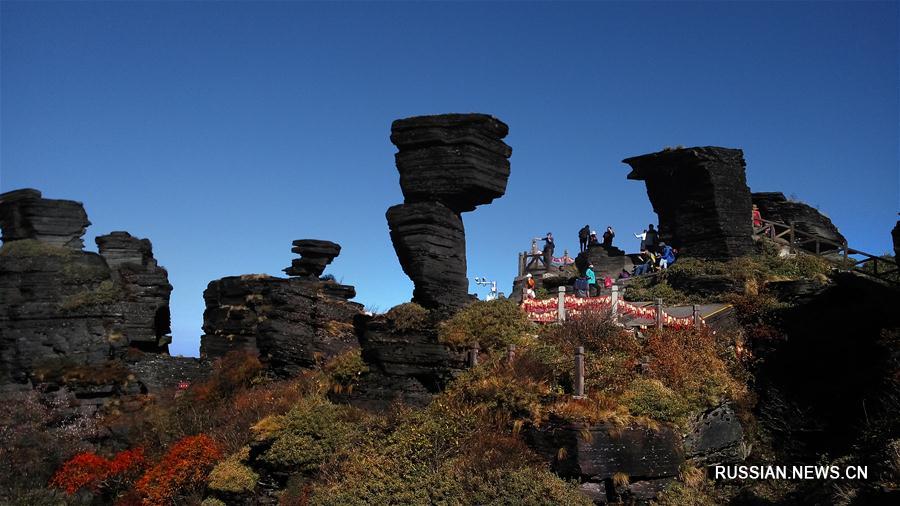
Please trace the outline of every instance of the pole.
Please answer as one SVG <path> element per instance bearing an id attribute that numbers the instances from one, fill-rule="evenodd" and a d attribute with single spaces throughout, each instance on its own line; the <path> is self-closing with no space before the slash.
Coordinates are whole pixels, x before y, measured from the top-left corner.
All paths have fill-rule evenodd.
<path id="1" fill-rule="evenodd" d="M 575 362 L 575 393 L 574 397 L 577 399 L 581 399 L 585 397 L 584 392 L 584 350 L 583 346 L 579 346 L 576 351 Z"/>
<path id="2" fill-rule="evenodd" d="M 469 368 L 477 366 L 478 362 L 479 347 L 477 343 L 474 343 L 468 351 L 468 364 Z"/>
<path id="3" fill-rule="evenodd" d="M 655 302 L 656 314 L 656 320 L 655 324 L 657 329 L 662 329 L 663 323 L 662 298 L 657 298 Z"/>
<path id="4" fill-rule="evenodd" d="M 611 316 L 613 322 L 618 322 L 618 311 L 619 291 L 619 286 L 614 284 L 611 288 L 611 304 L 610 308 Z"/>
<path id="5" fill-rule="evenodd" d="M 516 344 L 509 344 L 507 348 L 507 363 L 510 364 L 512 363 L 515 357 L 516 348 Z"/>
<path id="6" fill-rule="evenodd" d="M 700 312 L 696 304 L 695 304 L 693 305 L 692 306 L 692 311 L 693 323 L 694 327 L 698 327 L 700 324 L 701 319 L 700 316 Z"/>
<path id="7" fill-rule="evenodd" d="M 565 286 L 558 286 L 558 321 L 563 323 L 566 319 L 565 300 Z"/>

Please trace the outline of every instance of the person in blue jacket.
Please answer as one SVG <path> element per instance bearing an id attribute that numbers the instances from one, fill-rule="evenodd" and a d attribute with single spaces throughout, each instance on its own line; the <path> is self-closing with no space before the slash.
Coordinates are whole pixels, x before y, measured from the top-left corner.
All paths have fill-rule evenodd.
<path id="1" fill-rule="evenodd" d="M 667 269 L 668 266 L 674 263 L 676 259 L 675 254 L 672 247 L 668 245 L 664 242 L 660 242 L 659 246 L 660 248 L 660 257 L 659 264 L 661 269 Z"/>
<path id="2" fill-rule="evenodd" d="M 589 264 L 585 272 L 585 276 L 588 282 L 588 293 L 591 297 L 593 289 L 597 287 L 596 280 L 596 276 L 593 270 L 593 264 Z"/>

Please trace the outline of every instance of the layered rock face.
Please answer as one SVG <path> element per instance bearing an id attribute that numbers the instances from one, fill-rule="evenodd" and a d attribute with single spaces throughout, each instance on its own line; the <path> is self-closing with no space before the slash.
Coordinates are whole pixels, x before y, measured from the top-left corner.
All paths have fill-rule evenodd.
<path id="1" fill-rule="evenodd" d="M 231 276 L 212 281 L 203 294 L 206 305 L 203 328 L 205 333 L 201 338 L 201 358 L 219 358 L 231 350 L 242 349 L 259 355 L 261 360 L 275 373 L 285 377 L 294 375 L 304 368 L 315 367 L 330 358 L 358 345 L 352 319 L 362 313 L 362 305 L 347 300 L 355 296 L 355 289 L 351 286 L 338 284 L 331 281 L 320 281 L 318 277 L 340 251 L 340 245 L 325 241 L 302 240 L 294 242 L 293 251 L 304 255 L 284 271 L 298 274 L 288 279 L 262 275 Z"/>
<path id="2" fill-rule="evenodd" d="M 508 127 L 496 118 L 482 114 L 446 114 L 442 115 L 414 117 L 395 121 L 392 125 L 391 141 L 399 148 L 395 157 L 405 203 L 390 208 L 386 213 L 392 240 L 403 270 L 415 283 L 414 301 L 429 309 L 451 312 L 468 303 L 464 228 L 460 213 L 474 210 L 476 206 L 489 203 L 504 194 L 510 171 L 509 158 L 512 149 L 501 140 L 508 134 Z"/>
<path id="3" fill-rule="evenodd" d="M 33 189 L 23 189 L 4 193 L 0 202 L 0 226 L 3 232 L 2 239 L 4 243 L 17 240 L 32 239 L 51 245 L 63 246 L 78 250 L 82 249 L 84 244 L 81 238 L 90 224 L 82 204 L 76 201 L 43 199 L 40 191 Z"/>
<path id="4" fill-rule="evenodd" d="M 754 192 L 752 196 L 752 203 L 758 206 L 763 219 L 794 225 L 796 230 L 839 244 L 844 244 L 846 240 L 829 218 L 807 204 L 801 202 L 789 201 L 781 192 Z M 802 246 L 811 251 L 815 251 L 815 244 L 806 244 Z M 825 251 L 837 248 L 831 248 L 824 244 L 820 244 L 820 251 Z"/>
<path id="5" fill-rule="evenodd" d="M 681 255 L 714 259 L 727 259 L 752 253 L 751 193 L 746 183 L 744 158 L 742 150 L 717 147 L 695 147 L 670 150 L 629 158 L 622 161 L 633 168 L 627 178 L 645 181 L 650 201 L 659 218 L 660 240 L 678 248 Z"/>
<path id="6" fill-rule="evenodd" d="M 37 190 L 25 189 L 0 195 L 0 223 L 3 227 L 4 246 L 0 250 L 0 385 L 5 389 L 25 389 L 50 382 L 74 391 L 78 401 L 96 407 L 112 396 L 141 392 L 140 378 L 131 378 L 124 360 L 129 350 L 136 348 L 144 352 L 165 353 L 170 340 L 169 297 L 171 289 L 165 269 L 158 266 L 148 240 L 135 238 L 123 231 L 96 238 L 101 254 L 82 251 L 84 227 L 89 223 L 82 204 L 72 201 L 43 199 Z"/>
<path id="7" fill-rule="evenodd" d="M 609 248 L 599 245 L 594 245 L 589 247 L 586 251 L 579 253 L 575 260 L 575 265 L 578 267 L 579 271 L 583 273 L 589 265 L 593 265 L 595 274 L 599 277 L 606 273 L 615 280 L 621 271 L 625 270 L 630 273 L 634 264 L 630 257 L 626 255 L 624 251 L 613 246 Z"/>

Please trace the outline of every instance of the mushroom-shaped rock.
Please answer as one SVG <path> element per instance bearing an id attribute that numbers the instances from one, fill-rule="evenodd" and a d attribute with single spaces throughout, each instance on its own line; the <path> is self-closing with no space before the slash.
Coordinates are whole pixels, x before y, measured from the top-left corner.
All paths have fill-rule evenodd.
<path id="1" fill-rule="evenodd" d="M 341 250 L 340 245 L 329 241 L 309 239 L 293 240 L 293 245 L 292 252 L 300 254 L 301 258 L 292 260 L 292 265 L 283 271 L 290 276 L 309 277 L 318 277 L 323 273 L 326 266 L 332 262 L 334 258 L 338 256 Z"/>
<path id="2" fill-rule="evenodd" d="M 510 171 L 509 157 L 512 149 L 502 141 L 508 132 L 508 126 L 492 116 L 483 114 L 445 114 L 429 116 L 420 116 L 393 121 L 391 141 L 399 148 L 395 158 L 400 177 L 401 188 L 407 203 L 431 201 L 439 201 L 457 212 L 473 211 L 476 206 L 489 203 L 504 195 Z"/>

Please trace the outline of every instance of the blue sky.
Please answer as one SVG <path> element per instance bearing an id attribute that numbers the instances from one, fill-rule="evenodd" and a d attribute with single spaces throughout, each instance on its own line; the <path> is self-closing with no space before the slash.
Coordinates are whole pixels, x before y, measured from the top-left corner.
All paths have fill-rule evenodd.
<path id="1" fill-rule="evenodd" d="M 530 238 L 553 230 L 561 248 L 577 249 L 577 228 L 615 226 L 629 251 L 638 245 L 627 234 L 655 220 L 642 182 L 628 181 L 621 159 L 675 145 L 718 145 L 744 149 L 749 183 L 753 191 L 781 191 L 821 208 L 858 249 L 878 253 L 890 251 L 890 232 L 898 212 L 898 74 L 898 2 L 502 3 L 24 2 L 0 3 L 0 191 L 35 186 L 47 197 L 81 200 L 93 223 L 85 240 L 93 250 L 93 236 L 121 229 L 152 240 L 157 259 L 170 273 L 175 354 L 196 355 L 201 331 L 204 289 L 210 280 L 243 273 L 281 274 L 290 263 L 293 238 L 320 238 L 340 242 L 344 250 L 327 271 L 358 289 L 357 301 L 382 310 L 409 299 L 413 285 L 401 271 L 388 235 L 384 211 L 402 200 L 389 137 L 392 119 L 422 114 L 475 111 L 493 114 L 509 124 L 512 172 L 506 196 L 465 216 L 470 277 L 489 276 L 508 291 L 515 273 L 517 252 L 528 248 Z"/>

